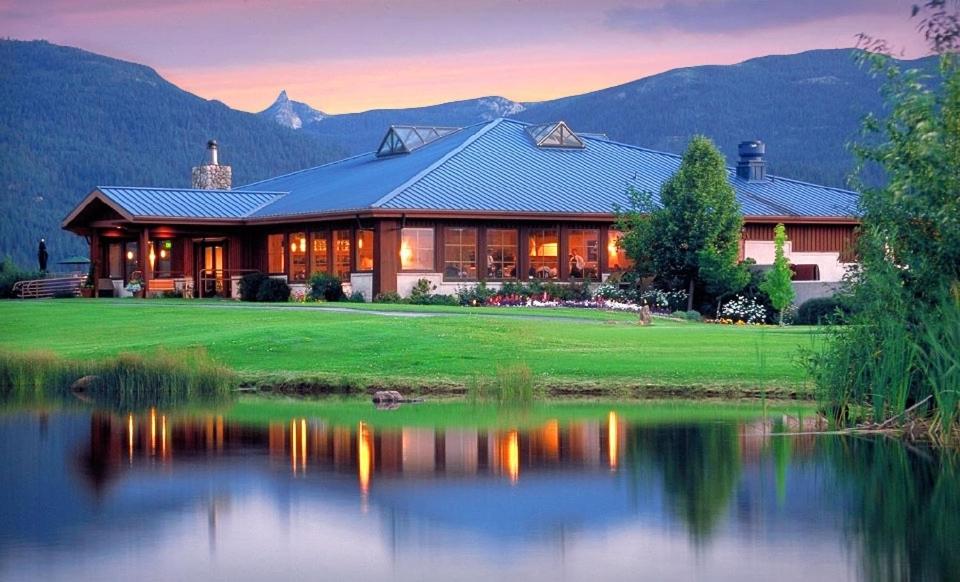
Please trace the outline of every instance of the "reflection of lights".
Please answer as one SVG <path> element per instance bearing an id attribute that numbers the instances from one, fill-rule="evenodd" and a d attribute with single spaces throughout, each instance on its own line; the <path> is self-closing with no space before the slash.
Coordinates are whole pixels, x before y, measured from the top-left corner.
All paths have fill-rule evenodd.
<path id="1" fill-rule="evenodd" d="M 304 418 L 299 421 L 293 419 L 290 424 L 291 462 L 291 468 L 295 475 L 299 471 L 304 472 L 306 467 L 307 447 L 307 439 L 306 422 Z"/>
<path id="2" fill-rule="evenodd" d="M 609 444 L 608 448 L 609 460 L 610 469 L 616 469 L 618 462 L 619 434 L 618 418 L 616 413 L 611 411 L 608 416 L 608 438 Z"/>
<path id="3" fill-rule="evenodd" d="M 360 422 L 358 429 L 358 476 L 361 493 L 365 497 L 369 490 L 373 460 L 373 440 L 371 431 L 365 423 Z"/>
<path id="4" fill-rule="evenodd" d="M 154 454 L 156 447 L 156 412 L 155 408 L 150 408 L 150 455 Z"/>
<path id="5" fill-rule="evenodd" d="M 511 482 L 516 483 L 519 476 L 519 459 L 518 436 L 517 431 L 511 431 L 508 436 L 508 470 Z"/>
<path id="6" fill-rule="evenodd" d="M 128 415 L 128 424 L 127 428 L 128 432 L 128 455 L 131 462 L 132 462 L 133 453 L 134 445 L 134 425 L 133 414 Z"/>
<path id="7" fill-rule="evenodd" d="M 290 428 L 291 456 L 291 465 L 293 473 L 296 474 L 298 465 L 298 458 L 297 447 L 298 443 L 296 427 L 296 421 L 292 420 Z"/>
<path id="8" fill-rule="evenodd" d="M 161 419 L 161 457 L 166 459 L 167 453 L 167 429 L 166 416 L 162 414 Z"/>
<path id="9" fill-rule="evenodd" d="M 545 456 L 555 459 L 559 457 L 559 424 L 557 420 L 551 420 L 542 428 L 542 437 Z"/>
<path id="10" fill-rule="evenodd" d="M 300 424 L 300 435 L 301 441 L 300 445 L 301 459 L 301 464 L 303 469 L 305 470 L 307 461 L 307 434 L 306 423 L 305 419 L 301 419 Z"/>

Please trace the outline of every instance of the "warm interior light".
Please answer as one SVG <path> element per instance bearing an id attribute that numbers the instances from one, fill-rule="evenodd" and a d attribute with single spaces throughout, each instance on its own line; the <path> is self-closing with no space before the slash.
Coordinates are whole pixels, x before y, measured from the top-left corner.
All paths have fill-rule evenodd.
<path id="1" fill-rule="evenodd" d="M 291 243 L 290 247 L 291 251 L 296 252 L 297 250 L 297 245 L 296 241 L 295 241 Z"/>
<path id="2" fill-rule="evenodd" d="M 151 270 L 154 266 L 156 261 L 156 255 L 153 244 L 151 243 L 150 242 L 149 250 L 149 254 L 148 256 L 151 268 Z"/>
<path id="3" fill-rule="evenodd" d="M 412 256 L 412 252 L 407 243 L 403 242 L 400 249 L 400 254 L 401 264 L 405 265 L 409 263 Z"/>
<path id="4" fill-rule="evenodd" d="M 160 258 L 162 259 L 166 259 L 167 255 L 167 250 L 162 248 L 160 251 Z"/>
<path id="5" fill-rule="evenodd" d="M 358 237 L 358 248 L 362 249 L 363 247 L 363 237 L 361 236 L 362 237 Z"/>
<path id="6" fill-rule="evenodd" d="M 540 251 L 540 256 L 551 257 L 558 257 L 558 243 L 546 243 L 541 246 Z"/>
<path id="7" fill-rule="evenodd" d="M 305 237 L 301 237 L 299 243 L 299 249 L 301 253 L 306 252 L 306 239 Z"/>

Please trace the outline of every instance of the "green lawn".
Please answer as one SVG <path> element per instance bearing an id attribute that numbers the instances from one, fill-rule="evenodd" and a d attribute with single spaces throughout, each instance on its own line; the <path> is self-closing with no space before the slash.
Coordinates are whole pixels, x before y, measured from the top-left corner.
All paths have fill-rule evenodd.
<path id="1" fill-rule="evenodd" d="M 47 349 L 72 358 L 94 358 L 124 351 L 147 352 L 158 348 L 183 349 L 198 346 L 251 381 L 302 380 L 419 387 L 462 385 L 475 376 L 492 376 L 499 365 L 518 363 L 528 364 L 540 386 L 575 386 L 579 388 L 630 388 L 639 386 L 764 389 L 772 394 L 806 390 L 805 374 L 798 361 L 801 350 L 812 346 L 816 338 L 813 328 L 738 327 L 688 323 L 657 318 L 651 327 L 639 327 L 631 314 L 571 309 L 464 308 L 334 304 L 295 308 L 224 302 L 161 300 L 84 300 L 0 301 L 0 347 L 15 350 Z M 411 317 L 400 314 L 409 310 L 430 316 Z M 398 311 L 396 315 L 376 314 L 368 311 Z M 350 311 L 333 310 L 345 307 L 357 307 Z"/>

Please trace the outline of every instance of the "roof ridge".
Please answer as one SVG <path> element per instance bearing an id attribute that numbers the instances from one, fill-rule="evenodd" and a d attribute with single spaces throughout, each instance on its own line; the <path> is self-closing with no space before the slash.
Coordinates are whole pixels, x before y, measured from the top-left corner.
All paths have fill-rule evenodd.
<path id="1" fill-rule="evenodd" d="M 369 206 L 376 209 L 394 198 L 407 188 L 411 186 L 461 152 L 480 137 L 504 121 L 504 118 L 497 118 L 490 121 L 471 125 L 463 128 L 465 129 L 479 125 L 486 125 L 467 139 L 461 144 L 422 170 L 406 181 L 375 201 Z M 435 140 L 433 143 L 440 140 Z"/>
<path id="2" fill-rule="evenodd" d="M 100 190 L 106 189 L 121 190 L 143 190 L 166 191 L 206 193 L 222 193 L 257 194 L 276 194 L 285 195 L 289 192 L 275 191 L 249 190 L 225 189 L 180 188 L 139 186 L 96 186 L 95 189 Z"/>

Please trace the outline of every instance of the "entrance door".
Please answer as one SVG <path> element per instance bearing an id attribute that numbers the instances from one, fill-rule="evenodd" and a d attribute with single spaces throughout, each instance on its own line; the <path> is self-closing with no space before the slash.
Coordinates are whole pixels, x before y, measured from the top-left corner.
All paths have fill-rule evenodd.
<path id="1" fill-rule="evenodd" d="M 226 275 L 224 244 L 221 240 L 217 242 L 199 242 L 196 254 L 197 260 L 197 288 L 199 297 L 205 297 L 224 296 L 227 290 L 225 286 L 225 279 Z"/>

